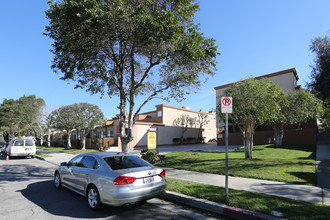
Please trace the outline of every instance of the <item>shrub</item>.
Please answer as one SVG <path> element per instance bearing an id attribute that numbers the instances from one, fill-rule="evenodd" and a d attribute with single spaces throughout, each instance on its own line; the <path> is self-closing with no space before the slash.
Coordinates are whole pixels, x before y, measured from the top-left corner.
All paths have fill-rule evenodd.
<path id="1" fill-rule="evenodd" d="M 196 138 L 192 137 L 188 137 L 187 139 L 187 143 L 192 144 L 196 142 Z"/>
<path id="2" fill-rule="evenodd" d="M 164 155 L 160 155 L 159 152 L 160 151 L 155 150 L 151 151 L 147 151 L 149 150 L 147 149 L 141 151 L 141 158 L 147 161 L 152 164 L 153 164 L 160 161 L 164 159 L 165 157 Z"/>
<path id="3" fill-rule="evenodd" d="M 173 140 L 172 140 L 174 144 L 178 144 L 181 143 L 181 139 L 179 138 L 173 138 Z"/>

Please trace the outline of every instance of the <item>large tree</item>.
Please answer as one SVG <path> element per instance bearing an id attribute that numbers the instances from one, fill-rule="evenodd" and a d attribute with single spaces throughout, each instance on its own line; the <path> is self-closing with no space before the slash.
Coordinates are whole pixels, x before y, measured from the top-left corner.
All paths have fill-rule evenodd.
<path id="1" fill-rule="evenodd" d="M 72 133 L 78 126 L 77 118 L 77 114 L 75 109 L 73 105 L 68 105 L 66 106 L 62 106 L 59 108 L 53 111 L 52 112 L 49 117 L 49 121 L 50 125 L 52 128 L 60 130 L 61 132 L 65 131 L 66 132 L 67 142 L 67 148 L 71 148 L 71 137 Z"/>
<path id="2" fill-rule="evenodd" d="M 154 97 L 168 94 L 167 98 L 182 99 L 187 94 L 200 86 L 201 75 L 213 75 L 216 63 L 215 59 L 218 54 L 214 39 L 204 37 L 197 24 L 194 24 L 194 14 L 200 8 L 196 0 L 84 0 L 64 0 L 60 2 L 50 1 L 50 8 L 45 12 L 50 24 L 46 29 L 46 35 L 54 40 L 52 51 L 55 55 L 52 67 L 55 71 L 61 71 L 64 75 L 60 79 L 76 81 L 76 88 L 83 88 L 92 93 L 107 93 L 110 97 L 119 96 L 120 100 L 119 106 L 120 114 L 120 134 L 124 153 L 129 151 L 128 143 L 133 140 L 133 128 L 138 114 L 143 106 Z M 135 101 L 139 96 L 142 101 L 140 106 L 135 107 Z"/>
<path id="3" fill-rule="evenodd" d="M 80 135 L 81 143 L 81 148 L 85 150 L 86 142 L 86 138 L 89 133 L 97 126 L 100 126 L 105 125 L 106 121 L 103 113 L 99 108 L 98 106 L 92 104 L 86 103 L 77 103 L 73 105 L 74 110 L 75 108 L 77 120 L 77 124 L 76 128 Z"/>
<path id="4" fill-rule="evenodd" d="M 279 113 L 270 119 L 269 124 L 273 127 L 275 140 L 276 145 L 282 145 L 283 133 L 284 127 L 290 124 L 293 124 L 305 122 L 311 119 L 315 119 L 322 111 L 322 104 L 321 100 L 317 99 L 314 95 L 304 90 L 294 91 L 286 92 L 285 97 L 286 99 L 280 101 L 281 109 Z"/>
<path id="5" fill-rule="evenodd" d="M 329 35 L 324 37 L 317 37 L 312 40 L 312 45 L 311 43 L 310 49 L 315 55 L 314 61 L 314 65 L 310 66 L 312 67 L 312 74 L 311 76 L 312 80 L 308 85 L 311 90 L 317 94 L 317 96 L 323 100 L 330 99 L 330 43 L 330 39 Z"/>
<path id="6" fill-rule="evenodd" d="M 32 128 L 31 126 L 35 120 L 36 121 L 40 114 L 42 107 L 46 104 L 42 98 L 38 98 L 34 95 L 25 96 L 25 95 L 16 100 L 12 99 L 4 99 L 4 100 L 0 107 L 0 126 L 8 133 L 9 139 L 13 138 L 16 135 L 29 135 Z"/>
<path id="7" fill-rule="evenodd" d="M 8 133 L 9 140 L 13 138 L 18 131 L 19 131 L 21 122 L 21 117 L 19 117 L 19 107 L 17 101 L 18 100 L 10 99 L 4 99 L 4 100 L 0 107 L 0 126 L 2 130 Z"/>
<path id="8" fill-rule="evenodd" d="M 225 90 L 224 95 L 227 96 L 232 96 L 233 102 L 233 113 L 228 117 L 238 125 L 243 134 L 243 140 L 245 148 L 245 159 L 252 159 L 253 139 L 254 131 L 258 126 L 263 124 L 279 113 L 281 107 L 279 103 L 285 98 L 283 90 L 269 79 L 264 78 L 260 79 L 249 78 L 236 83 Z M 221 103 L 218 107 L 218 113 L 221 117 Z M 216 97 L 220 99 L 222 97 Z"/>
<path id="9" fill-rule="evenodd" d="M 313 39 L 311 44 L 310 49 L 315 55 L 314 61 L 314 65 L 312 65 L 312 69 L 311 80 L 312 80 L 308 85 L 309 89 L 314 93 L 322 100 L 324 101 L 324 114 L 321 118 L 322 123 L 330 130 L 330 71 L 330 38 L 327 34 L 325 37 L 317 37 Z"/>

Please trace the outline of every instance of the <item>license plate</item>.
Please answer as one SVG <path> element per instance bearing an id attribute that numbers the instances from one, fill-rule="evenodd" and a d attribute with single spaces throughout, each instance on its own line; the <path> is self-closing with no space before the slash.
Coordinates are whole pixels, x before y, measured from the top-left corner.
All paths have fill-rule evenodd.
<path id="1" fill-rule="evenodd" d="M 152 177 L 145 177 L 147 178 L 143 178 L 143 180 L 145 184 L 148 183 L 154 182 L 154 178 Z"/>
<path id="2" fill-rule="evenodd" d="M 25 148 L 25 151 L 30 151 L 32 149 L 30 148 Z"/>

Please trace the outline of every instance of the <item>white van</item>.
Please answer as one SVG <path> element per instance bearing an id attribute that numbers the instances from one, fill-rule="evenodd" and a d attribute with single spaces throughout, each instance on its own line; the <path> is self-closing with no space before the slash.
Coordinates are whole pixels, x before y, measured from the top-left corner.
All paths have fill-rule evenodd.
<path id="1" fill-rule="evenodd" d="M 9 144 L 6 149 L 6 154 L 10 156 L 8 157 L 17 156 L 22 156 L 26 157 L 29 156 L 34 157 L 34 156 L 36 153 L 36 145 L 33 137 L 16 137 L 10 141 Z"/>

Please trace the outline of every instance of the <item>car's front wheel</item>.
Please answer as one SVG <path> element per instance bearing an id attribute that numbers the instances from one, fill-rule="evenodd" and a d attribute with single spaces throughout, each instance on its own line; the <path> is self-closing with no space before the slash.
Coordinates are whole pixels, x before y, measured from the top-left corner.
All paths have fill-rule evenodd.
<path id="1" fill-rule="evenodd" d="M 98 209 L 101 205 L 99 193 L 97 189 L 94 185 L 91 185 L 88 189 L 87 195 L 87 199 L 89 206 L 92 210 L 94 210 Z"/>
<path id="2" fill-rule="evenodd" d="M 59 189 L 60 187 L 61 189 L 61 180 L 59 172 L 56 172 L 54 176 L 54 182 L 55 188 Z"/>

